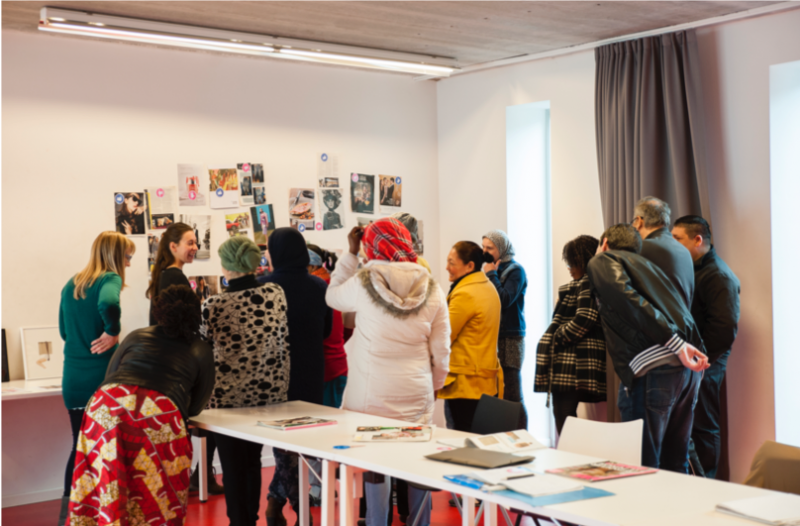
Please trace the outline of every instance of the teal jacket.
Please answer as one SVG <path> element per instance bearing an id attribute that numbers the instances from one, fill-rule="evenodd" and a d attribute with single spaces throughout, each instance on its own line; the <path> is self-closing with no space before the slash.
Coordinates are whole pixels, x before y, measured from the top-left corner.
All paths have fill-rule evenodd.
<path id="1" fill-rule="evenodd" d="M 59 328 L 61 336 L 64 341 L 63 396 L 67 409 L 83 408 L 103 381 L 108 364 L 116 349 L 116 345 L 102 354 L 92 354 L 90 350 L 93 341 L 105 333 L 114 336 L 120 333 L 120 320 L 121 316 L 120 299 L 122 280 L 118 273 L 108 272 L 98 278 L 93 285 L 85 290 L 86 298 L 77 300 L 73 297 L 75 286 L 72 277 L 62 290 L 59 314 Z"/>

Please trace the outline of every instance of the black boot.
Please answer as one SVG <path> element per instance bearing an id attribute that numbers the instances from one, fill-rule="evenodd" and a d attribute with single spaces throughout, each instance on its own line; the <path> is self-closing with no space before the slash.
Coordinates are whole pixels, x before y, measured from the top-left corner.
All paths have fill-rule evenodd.
<path id="1" fill-rule="evenodd" d="M 215 470 L 213 467 L 209 467 L 208 484 L 208 493 L 211 495 L 220 495 L 224 494 L 224 487 L 217 482 Z M 199 469 L 195 469 L 192 473 L 190 479 L 190 493 L 195 493 L 199 492 Z"/>
<path id="2" fill-rule="evenodd" d="M 267 526 L 286 526 L 286 520 L 282 512 L 283 505 L 275 498 L 269 495 L 268 500 L 268 507 L 266 513 Z"/>
<path id="3" fill-rule="evenodd" d="M 62 497 L 61 502 L 61 507 L 59 519 L 58 526 L 64 526 L 68 517 L 70 497 Z"/>

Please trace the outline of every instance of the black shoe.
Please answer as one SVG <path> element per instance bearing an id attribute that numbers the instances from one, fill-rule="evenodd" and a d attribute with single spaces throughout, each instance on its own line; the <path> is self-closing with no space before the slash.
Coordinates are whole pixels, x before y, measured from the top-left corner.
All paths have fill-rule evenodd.
<path id="1" fill-rule="evenodd" d="M 366 520 L 364 519 L 358 519 L 357 524 L 357 526 L 366 526 Z"/>
<path id="2" fill-rule="evenodd" d="M 284 504 L 280 504 L 274 497 L 268 497 L 268 507 L 266 513 L 267 526 L 286 526 L 287 522 L 283 515 L 282 510 Z"/>
<path id="3" fill-rule="evenodd" d="M 223 495 L 225 491 L 223 486 L 217 482 L 215 469 L 212 467 L 210 470 L 210 475 L 208 479 L 208 491 L 210 495 Z"/>

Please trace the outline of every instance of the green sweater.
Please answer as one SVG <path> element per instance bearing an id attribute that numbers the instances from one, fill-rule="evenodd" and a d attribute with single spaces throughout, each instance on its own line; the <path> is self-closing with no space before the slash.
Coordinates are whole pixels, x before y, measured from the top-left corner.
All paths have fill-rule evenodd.
<path id="1" fill-rule="evenodd" d="M 64 341 L 63 398 L 67 409 L 84 408 L 103 380 L 108 364 L 116 349 L 116 345 L 102 354 L 92 354 L 90 350 L 93 341 L 105 333 L 114 336 L 120 334 L 120 295 L 122 280 L 118 273 L 108 272 L 98 278 L 93 285 L 85 290 L 85 298 L 76 300 L 74 296 L 75 285 L 72 277 L 62 290 L 59 314 L 59 328 L 61 336 Z"/>

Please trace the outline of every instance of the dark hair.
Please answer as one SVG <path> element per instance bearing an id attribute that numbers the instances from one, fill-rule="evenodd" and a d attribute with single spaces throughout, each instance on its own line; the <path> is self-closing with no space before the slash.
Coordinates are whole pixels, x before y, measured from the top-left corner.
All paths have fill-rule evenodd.
<path id="1" fill-rule="evenodd" d="M 201 303 L 197 295 L 187 285 L 170 285 L 160 292 L 153 300 L 153 314 L 158 324 L 169 337 L 182 339 L 190 342 L 195 339 L 201 320 Z"/>
<path id="2" fill-rule="evenodd" d="M 562 255 L 562 259 L 572 268 L 576 268 L 585 271 L 589 261 L 596 253 L 599 242 L 596 238 L 588 235 L 581 235 L 566 243 L 563 248 Z"/>
<path id="3" fill-rule="evenodd" d="M 474 264 L 474 271 L 480 271 L 483 263 L 491 263 L 494 261 L 493 256 L 483 251 L 483 248 L 479 245 L 471 241 L 461 241 L 456 243 L 453 247 L 458 257 L 465 265 L 471 262 Z"/>
<path id="4" fill-rule="evenodd" d="M 194 232 L 194 229 L 185 223 L 178 222 L 171 225 L 162 234 L 151 273 L 151 280 L 146 292 L 146 298 L 153 298 L 159 294 L 160 280 L 161 273 L 167 268 L 174 263 L 175 259 L 170 250 L 170 243 L 174 243 L 179 244 L 183 236 L 187 232 Z"/>
<path id="5" fill-rule="evenodd" d="M 711 239 L 711 230 L 707 221 L 700 216 L 692 215 L 688 215 L 677 219 L 674 226 L 679 226 L 685 229 L 686 232 L 689 237 L 693 238 L 698 235 L 702 236 L 703 240 L 710 243 Z"/>
<path id="6" fill-rule="evenodd" d="M 620 223 L 605 230 L 601 236 L 601 241 L 607 238 L 609 249 L 616 250 L 623 250 L 639 254 L 641 250 L 642 242 L 640 234 L 632 225 L 624 223 Z"/>
<path id="7" fill-rule="evenodd" d="M 323 267 L 327 269 L 329 272 L 333 272 L 335 268 L 338 258 L 335 253 L 323 249 L 316 245 L 312 244 L 307 244 L 308 249 L 314 252 L 320 256 L 323 262 Z"/>

